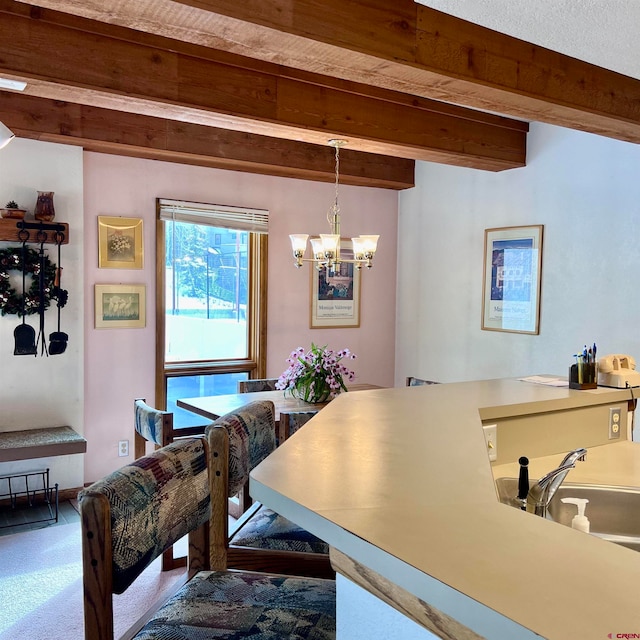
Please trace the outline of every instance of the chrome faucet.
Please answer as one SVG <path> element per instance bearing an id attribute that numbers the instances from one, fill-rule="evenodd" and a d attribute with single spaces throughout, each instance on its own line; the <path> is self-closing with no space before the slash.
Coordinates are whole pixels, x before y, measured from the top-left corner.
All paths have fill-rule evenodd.
<path id="1" fill-rule="evenodd" d="M 584 461 L 586 458 L 587 450 L 583 448 L 578 448 L 568 453 L 558 467 L 548 473 L 530 488 L 526 501 L 526 511 L 546 518 L 548 505 L 558 489 L 571 469 L 575 467 L 577 461 Z"/>

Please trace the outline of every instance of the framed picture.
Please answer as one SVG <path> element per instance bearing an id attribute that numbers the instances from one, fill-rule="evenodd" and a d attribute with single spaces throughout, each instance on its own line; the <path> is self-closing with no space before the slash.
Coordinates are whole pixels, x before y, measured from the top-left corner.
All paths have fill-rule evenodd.
<path id="1" fill-rule="evenodd" d="M 133 218 L 98 216 L 99 254 L 99 268 L 141 269 L 143 265 L 143 219 Z"/>
<path id="2" fill-rule="evenodd" d="M 543 225 L 485 229 L 482 329 L 500 331 L 535 334 L 539 334 L 539 319 L 541 280 L 541 266 L 543 231 Z"/>
<path id="3" fill-rule="evenodd" d="M 146 326 L 146 285 L 140 284 L 131 285 L 119 284 L 95 284 L 95 328 L 142 328 Z"/>
<path id="4" fill-rule="evenodd" d="M 337 273 L 329 275 L 326 269 L 319 270 L 311 268 L 311 295 L 310 328 L 335 328 L 360 327 L 360 271 L 356 269 L 353 263 L 342 262 Z M 341 257 L 347 259 L 353 259 L 353 253 L 351 242 L 342 240 L 340 247 Z"/>

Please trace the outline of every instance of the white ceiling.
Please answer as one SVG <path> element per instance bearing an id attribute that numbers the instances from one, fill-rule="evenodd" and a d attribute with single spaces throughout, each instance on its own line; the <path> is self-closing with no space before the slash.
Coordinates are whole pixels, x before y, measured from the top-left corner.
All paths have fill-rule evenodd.
<path id="1" fill-rule="evenodd" d="M 518 38 L 635 78 L 640 79 L 640 0 L 415 0 L 426 6 Z"/>

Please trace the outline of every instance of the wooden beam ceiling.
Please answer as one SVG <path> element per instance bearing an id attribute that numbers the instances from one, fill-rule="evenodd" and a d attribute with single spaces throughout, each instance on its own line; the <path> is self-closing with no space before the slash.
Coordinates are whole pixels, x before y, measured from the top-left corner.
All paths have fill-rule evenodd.
<path id="1" fill-rule="evenodd" d="M 410 159 L 427 160 L 496 171 L 525 165 L 527 123 L 349 81 L 323 76 L 167 38 L 28 6 L 8 0 L 0 0 L 0 38 L 12 44 L 0 53 L 0 75 L 28 81 L 28 95 L 229 130 L 321 145 L 334 136 L 348 139 L 349 149 Z"/>
<path id="2" fill-rule="evenodd" d="M 257 173 L 332 182 L 335 178 L 334 150 L 326 145 L 320 146 L 141 115 L 114 111 L 95 107 L 0 91 L 0 120 L 20 137 L 84 146 L 87 150 Z M 358 152 L 343 148 L 340 157 L 340 183 L 383 188 L 402 189 L 414 186 L 414 161 Z"/>
<path id="3" fill-rule="evenodd" d="M 322 0 L 242 0 L 135 0 L 34 0 L 37 5 L 251 57 L 311 72 L 533 121 L 544 122 L 640 143 L 640 81 L 624 76 L 430 9 L 411 0 Z"/>

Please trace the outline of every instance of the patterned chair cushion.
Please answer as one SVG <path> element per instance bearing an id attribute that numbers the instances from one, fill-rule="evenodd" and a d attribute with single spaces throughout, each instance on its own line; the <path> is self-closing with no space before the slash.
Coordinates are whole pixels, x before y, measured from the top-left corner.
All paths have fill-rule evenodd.
<path id="1" fill-rule="evenodd" d="M 418 386 L 438 384 L 440 383 L 436 381 L 427 380 L 414 377 L 408 377 L 406 382 L 407 386 Z"/>
<path id="2" fill-rule="evenodd" d="M 277 378 L 272 378 L 270 379 L 255 379 L 238 381 L 238 393 L 256 392 L 265 391 L 271 391 L 276 390 L 276 384 L 278 380 Z"/>
<path id="3" fill-rule="evenodd" d="M 140 400 L 136 400 L 134 404 L 135 430 L 146 440 L 162 446 L 162 424 L 164 412 L 157 410 Z"/>
<path id="4" fill-rule="evenodd" d="M 247 522 L 231 540 L 231 545 L 265 549 L 326 554 L 330 553 L 328 544 L 270 509 L 262 506 Z"/>
<path id="5" fill-rule="evenodd" d="M 208 426 L 206 432 L 214 426 L 224 426 L 229 434 L 229 497 L 237 495 L 248 479 L 250 471 L 276 449 L 275 419 L 275 411 L 273 401 L 257 401 L 248 404 L 234 412 L 223 415 Z"/>
<path id="6" fill-rule="evenodd" d="M 112 535 L 113 592 L 119 594 L 126 590 L 142 570 L 174 543 L 188 533 L 208 521 L 210 509 L 210 498 L 205 447 L 202 437 L 179 441 L 125 466 L 79 493 L 80 506 L 87 497 L 105 496 L 110 504 Z"/>
<path id="7" fill-rule="evenodd" d="M 301 427 L 319 412 L 317 411 L 302 411 L 298 412 L 286 412 L 286 420 L 288 421 L 289 435 L 291 435 L 297 431 Z M 282 422 L 284 412 L 281 412 L 280 419 Z"/>
<path id="8" fill-rule="evenodd" d="M 268 575 L 257 573 L 200 572 L 163 606 L 136 636 L 134 640 L 237 640 L 241 639 L 264 640 L 333 640 L 336 635 L 335 582 L 330 580 Z"/>

